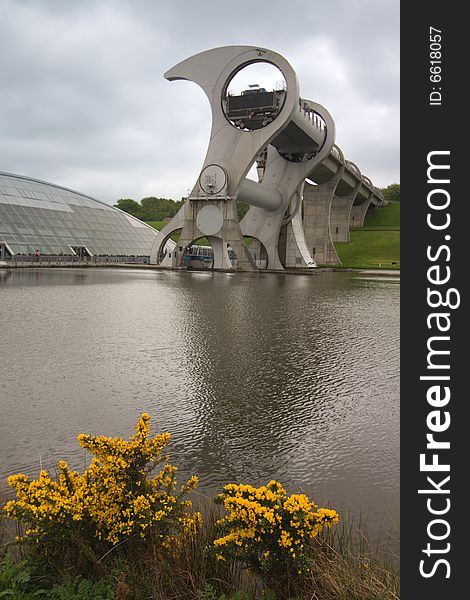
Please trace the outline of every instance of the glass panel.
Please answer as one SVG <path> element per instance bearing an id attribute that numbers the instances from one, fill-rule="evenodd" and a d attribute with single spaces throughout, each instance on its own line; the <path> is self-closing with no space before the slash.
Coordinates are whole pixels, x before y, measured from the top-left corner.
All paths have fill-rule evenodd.
<path id="1" fill-rule="evenodd" d="M 30 252 L 32 246 L 42 246 L 47 251 L 58 253 L 71 253 L 67 245 L 87 245 L 94 254 L 111 255 L 149 255 L 156 232 L 116 211 L 110 206 L 73 192 L 46 183 L 38 182 L 15 176 L 0 175 L 0 230 L 4 239 L 7 235 L 13 252 Z"/>

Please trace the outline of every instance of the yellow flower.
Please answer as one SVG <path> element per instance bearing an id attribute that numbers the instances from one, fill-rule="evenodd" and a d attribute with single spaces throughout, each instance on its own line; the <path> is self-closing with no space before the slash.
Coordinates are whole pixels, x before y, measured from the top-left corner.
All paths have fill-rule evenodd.
<path id="1" fill-rule="evenodd" d="M 305 554 L 306 541 L 319 533 L 324 526 L 330 526 L 337 522 L 338 518 L 337 512 L 330 509 L 317 509 L 317 505 L 304 494 L 293 494 L 289 497 L 280 482 L 272 480 L 266 485 L 256 488 L 247 484 L 228 484 L 224 486 L 222 493 L 217 496 L 217 500 L 227 510 L 227 515 L 216 522 L 223 535 L 214 541 L 213 546 L 217 553 L 225 557 L 235 557 L 255 571 L 261 569 L 260 564 L 269 569 L 283 563 L 299 566 L 302 573 L 306 571 L 307 558 Z"/>
<path id="2" fill-rule="evenodd" d="M 193 536 L 202 522 L 200 513 L 191 514 L 192 502 L 183 499 L 184 492 L 196 488 L 198 481 L 196 476 L 191 477 L 178 496 L 172 495 L 176 485 L 175 476 L 176 467 L 167 463 L 158 474 L 151 477 L 147 475 L 153 467 L 169 458 L 161 454 L 171 438 L 167 432 L 150 438 L 150 416 L 143 412 L 135 428 L 135 435 L 128 441 L 118 438 L 80 434 L 77 439 L 82 447 L 90 451 L 93 457 L 88 469 L 81 475 L 69 469 L 65 461 L 59 461 L 58 481 L 53 481 L 46 471 L 41 471 L 38 480 L 31 480 L 24 474 L 12 475 L 8 481 L 17 492 L 17 499 L 6 503 L 4 511 L 7 515 L 23 522 L 31 522 L 33 526 L 26 532 L 25 537 L 37 541 L 50 535 L 55 536 L 56 526 L 80 527 L 85 522 L 87 530 L 93 531 L 98 540 L 115 544 L 135 533 L 144 538 L 150 528 L 162 528 L 162 541 L 168 537 L 167 533 L 171 528 L 180 536 Z"/>

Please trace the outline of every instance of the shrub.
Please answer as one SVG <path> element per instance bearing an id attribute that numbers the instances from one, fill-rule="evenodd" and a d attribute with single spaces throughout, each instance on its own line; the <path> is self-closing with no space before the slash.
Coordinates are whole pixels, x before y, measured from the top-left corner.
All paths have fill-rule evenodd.
<path id="1" fill-rule="evenodd" d="M 113 590 L 103 582 L 92 582 L 86 579 L 72 578 L 67 578 L 63 584 L 54 586 L 50 589 L 44 589 L 33 575 L 31 564 L 25 561 L 16 562 L 10 554 L 6 554 L 0 564 L 0 597 L 6 597 L 12 600 L 33 600 L 39 598 L 46 598 L 60 600 L 112 600 L 114 596 Z"/>
<path id="2" fill-rule="evenodd" d="M 47 597 L 53 600 L 113 600 L 115 596 L 111 587 L 102 581 L 94 582 L 76 577 L 77 578 L 66 578 L 62 584 L 56 585 L 47 593 Z"/>
<path id="3" fill-rule="evenodd" d="M 6 554 L 0 564 L 0 597 L 8 597 L 14 600 L 21 599 L 28 600 L 33 597 L 45 592 L 38 590 L 31 581 L 31 572 L 26 560 L 16 563 L 14 559 L 10 554 Z"/>
<path id="4" fill-rule="evenodd" d="M 152 541 L 164 549 L 170 549 L 195 533 L 200 523 L 200 512 L 191 512 L 192 504 L 184 496 L 198 484 L 197 477 L 193 476 L 177 492 L 176 469 L 162 453 L 170 440 L 169 433 L 160 434 L 150 439 L 150 416 L 144 412 L 140 418 L 130 441 L 102 436 L 79 435 L 78 440 L 81 446 L 91 452 L 93 458 L 88 469 L 81 474 L 70 469 L 65 461 L 59 461 L 56 481 L 45 471 L 41 471 L 38 480 L 30 480 L 26 475 L 20 474 L 9 477 L 8 482 L 16 491 L 17 499 L 7 502 L 3 509 L 6 515 L 28 526 L 22 539 L 57 547 L 57 542 L 72 541 L 88 554 L 93 553 L 93 546 L 105 552 L 126 540 L 144 540 L 151 533 Z M 158 473 L 152 474 L 158 466 Z"/>
<path id="5" fill-rule="evenodd" d="M 280 483 L 272 480 L 265 486 L 257 488 L 250 485 L 227 484 L 216 498 L 216 502 L 221 504 L 230 513 L 218 521 L 217 526 L 222 535 L 214 541 L 211 550 L 219 560 L 235 559 L 240 562 L 252 572 L 274 577 L 293 569 L 299 574 L 305 574 L 309 571 L 310 563 L 306 546 L 325 526 L 329 527 L 338 522 L 339 517 L 336 511 L 325 508 L 319 508 L 303 494 L 293 494 L 289 497 Z"/>

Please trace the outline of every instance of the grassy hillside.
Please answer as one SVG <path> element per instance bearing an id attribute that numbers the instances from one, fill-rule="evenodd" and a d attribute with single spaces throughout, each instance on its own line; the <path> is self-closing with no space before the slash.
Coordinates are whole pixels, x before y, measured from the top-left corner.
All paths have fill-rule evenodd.
<path id="1" fill-rule="evenodd" d="M 387 229 L 400 230 L 400 203 L 394 202 L 395 203 L 390 203 L 383 208 L 370 210 L 366 216 L 364 227 L 366 229 Z"/>
<path id="2" fill-rule="evenodd" d="M 375 268 L 400 269 L 400 234 L 399 230 L 395 231 L 385 230 L 373 230 L 359 229 L 351 231 L 351 241 L 348 243 L 335 243 L 335 247 L 344 267 L 359 268 Z"/>
<path id="3" fill-rule="evenodd" d="M 154 228 L 158 230 L 161 230 L 167 223 L 164 221 L 146 221 L 147 224 Z"/>
<path id="4" fill-rule="evenodd" d="M 364 227 L 350 230 L 350 243 L 335 243 L 335 247 L 344 267 L 359 268 L 377 268 L 400 269 L 400 203 L 391 203 L 382 208 L 369 211 L 366 217 Z"/>

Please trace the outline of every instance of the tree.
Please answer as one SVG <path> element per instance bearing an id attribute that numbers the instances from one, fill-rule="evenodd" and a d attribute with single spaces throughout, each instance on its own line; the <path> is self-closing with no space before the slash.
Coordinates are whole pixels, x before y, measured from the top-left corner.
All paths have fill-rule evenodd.
<path id="1" fill-rule="evenodd" d="M 382 192 L 386 201 L 391 202 L 400 202 L 400 184 L 394 183 L 386 187 L 381 189 Z"/>
<path id="2" fill-rule="evenodd" d="M 141 203 L 143 211 L 143 220 L 148 221 L 160 221 L 164 219 L 173 217 L 181 206 L 181 202 L 176 202 L 171 199 L 152 197 L 146 197 L 141 200 Z"/>
<path id="3" fill-rule="evenodd" d="M 119 200 L 114 206 L 133 216 L 134 216 L 146 222 L 151 221 L 160 221 L 164 219 L 173 217 L 179 209 L 183 203 L 183 199 L 176 202 L 172 199 L 152 197 L 145 197 L 140 202 L 127 198 Z"/>
<path id="4" fill-rule="evenodd" d="M 129 198 L 119 199 L 117 203 L 113 206 L 127 213 L 140 219 L 142 218 L 142 209 L 139 203 L 132 199 Z"/>
<path id="5" fill-rule="evenodd" d="M 239 221 L 243 220 L 242 219 L 245 215 L 250 207 L 248 204 L 237 203 L 237 212 Z"/>

